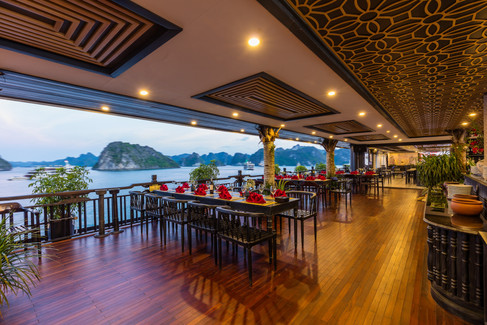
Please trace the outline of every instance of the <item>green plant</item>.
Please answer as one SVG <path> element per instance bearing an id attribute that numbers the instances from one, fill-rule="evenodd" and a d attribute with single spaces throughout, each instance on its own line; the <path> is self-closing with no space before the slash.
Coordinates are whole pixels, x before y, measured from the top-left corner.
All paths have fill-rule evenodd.
<path id="1" fill-rule="evenodd" d="M 56 169 L 54 173 L 49 173 L 43 168 L 37 169 L 34 176 L 35 181 L 28 186 L 33 188 L 32 193 L 35 194 L 56 193 L 61 192 L 87 190 L 89 183 L 93 181 L 88 177 L 89 173 L 88 169 L 85 167 L 76 166 L 71 169 L 69 169 L 62 167 Z M 47 205 L 48 214 L 53 216 L 52 219 L 59 219 L 70 212 L 74 212 L 77 206 L 73 204 L 68 207 L 63 205 L 53 205 L 67 198 L 62 196 L 51 196 L 32 199 L 33 202 L 37 205 Z"/>
<path id="2" fill-rule="evenodd" d="M 315 166 L 315 170 L 318 171 L 318 172 L 323 170 L 326 171 L 326 164 L 324 163 L 317 163 Z"/>
<path id="3" fill-rule="evenodd" d="M 189 175 L 190 179 L 190 181 L 194 181 L 211 180 L 216 179 L 219 175 L 219 170 L 216 164 L 216 160 L 211 160 L 209 164 L 202 164 L 198 167 L 192 170 Z"/>
<path id="4" fill-rule="evenodd" d="M 275 189 L 279 189 L 280 190 L 285 191 L 286 185 L 289 182 L 283 179 L 280 180 L 278 181 L 280 182 L 276 182 Z"/>
<path id="5" fill-rule="evenodd" d="M 305 172 L 309 170 L 304 166 L 300 165 L 295 167 L 295 172 L 299 173 L 300 172 Z"/>
<path id="6" fill-rule="evenodd" d="M 255 188 L 255 181 L 256 180 L 248 178 L 246 183 L 244 187 L 246 190 L 250 190 L 251 188 Z"/>
<path id="7" fill-rule="evenodd" d="M 420 160 L 417 166 L 418 174 L 421 183 L 429 189 L 436 187 L 447 181 L 462 181 L 463 177 L 461 169 L 461 163 L 456 154 L 444 154 L 436 156 L 435 155 L 423 156 Z"/>
<path id="8" fill-rule="evenodd" d="M 279 175 L 281 171 L 281 170 L 278 164 L 276 164 L 274 165 L 275 171 L 275 175 Z"/>
<path id="9" fill-rule="evenodd" d="M 36 286 L 36 281 L 40 279 L 39 273 L 36 265 L 32 262 L 32 258 L 39 257 L 32 244 L 20 242 L 21 239 L 27 232 L 10 232 L 6 223 L 7 218 L 3 218 L 0 222 L 0 257 L 1 261 L 0 272 L 0 305 L 8 304 L 7 291 L 13 292 L 16 296 L 19 291 L 31 296 L 29 285 Z"/>

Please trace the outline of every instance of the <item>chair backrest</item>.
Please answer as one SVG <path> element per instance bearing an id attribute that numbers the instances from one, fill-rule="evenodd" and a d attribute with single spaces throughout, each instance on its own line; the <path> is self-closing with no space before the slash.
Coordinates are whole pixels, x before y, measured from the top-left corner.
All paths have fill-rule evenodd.
<path id="1" fill-rule="evenodd" d="M 3 221 L 8 233 L 22 234 L 21 240 L 24 242 L 37 242 L 41 240 L 40 233 L 40 229 L 41 225 L 40 220 L 40 212 L 25 208 L 24 208 L 19 203 L 14 202 L 8 203 L 0 204 L 0 219 Z"/>
<path id="2" fill-rule="evenodd" d="M 153 215 L 160 215 L 162 212 L 162 206 L 163 208 L 162 201 L 162 197 L 158 195 L 150 193 L 149 194 L 145 194 L 145 205 L 146 213 Z"/>
<path id="3" fill-rule="evenodd" d="M 164 217 L 174 220 L 179 221 L 183 221 L 187 220 L 187 216 L 188 200 L 184 200 L 178 199 L 171 197 L 163 197 L 162 200 Z"/>
<path id="4" fill-rule="evenodd" d="M 193 226 L 200 228 L 207 229 L 216 229 L 217 220 L 216 211 L 217 205 L 212 205 L 200 203 L 199 201 L 192 201 L 188 203 L 188 214 L 190 222 Z"/>
<path id="5" fill-rule="evenodd" d="M 217 225 L 219 233 L 226 237 L 232 238 L 236 240 L 249 242 L 259 240 L 265 233 L 273 231 L 268 229 L 261 220 L 266 216 L 262 213 L 254 213 L 238 211 L 233 210 L 226 207 L 217 207 L 218 222 Z"/>
<path id="6" fill-rule="evenodd" d="M 286 195 L 291 198 L 295 198 L 299 199 L 298 208 L 298 209 L 302 210 L 306 210 L 309 213 L 317 213 L 317 194 L 313 192 L 301 191 L 288 191 L 287 190 Z"/>
<path id="7" fill-rule="evenodd" d="M 145 193 L 138 191 L 131 191 L 129 192 L 130 198 L 130 208 L 133 209 L 144 210 L 145 208 L 145 202 L 144 197 Z"/>

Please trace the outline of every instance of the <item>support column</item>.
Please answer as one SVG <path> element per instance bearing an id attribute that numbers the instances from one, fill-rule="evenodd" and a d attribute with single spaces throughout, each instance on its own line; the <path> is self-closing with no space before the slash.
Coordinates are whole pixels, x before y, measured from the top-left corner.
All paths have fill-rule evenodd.
<path id="1" fill-rule="evenodd" d="M 483 122 L 484 146 L 484 161 L 487 161 L 487 137 L 487 93 L 485 93 L 483 97 Z"/>
<path id="2" fill-rule="evenodd" d="M 330 178 L 335 176 L 335 170 L 334 153 L 338 140 L 324 138 L 321 143 L 324 148 L 326 151 L 326 172 L 327 178 Z"/>
<path id="3" fill-rule="evenodd" d="M 352 166 L 351 167 L 352 170 L 356 170 L 360 168 L 364 168 L 365 164 L 365 154 L 367 151 L 367 146 L 363 145 L 352 145 L 351 148 L 352 153 L 353 151 L 352 158 L 353 158 L 351 162 Z"/>
<path id="4" fill-rule="evenodd" d="M 459 159 L 461 163 L 462 174 L 466 172 L 466 162 L 467 144 L 465 143 L 466 139 L 466 135 L 467 133 L 466 129 L 453 129 L 455 130 L 450 130 L 449 132 L 452 136 L 452 142 L 453 140 L 452 149 L 452 153 L 457 156 L 458 160 Z"/>
<path id="5" fill-rule="evenodd" d="M 268 187 L 274 184 L 275 180 L 275 147 L 274 142 L 277 137 L 280 130 L 275 128 L 260 125 L 257 129 L 259 133 L 260 140 L 262 141 L 264 148 L 264 186 Z"/>

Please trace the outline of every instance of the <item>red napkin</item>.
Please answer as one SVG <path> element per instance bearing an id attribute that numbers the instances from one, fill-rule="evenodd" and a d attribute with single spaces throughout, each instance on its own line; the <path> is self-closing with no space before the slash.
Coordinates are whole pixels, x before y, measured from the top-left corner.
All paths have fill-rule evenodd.
<path id="1" fill-rule="evenodd" d="M 275 176 L 275 179 L 277 180 L 281 180 L 284 178 L 282 177 L 284 176 L 279 175 Z"/>
<path id="2" fill-rule="evenodd" d="M 287 196 L 285 192 L 285 191 L 278 189 L 277 189 L 274 194 L 274 197 L 285 197 Z"/>
<path id="3" fill-rule="evenodd" d="M 306 180 L 313 181 L 317 178 L 314 177 L 312 176 L 308 176 L 307 175 Z"/>
<path id="4" fill-rule="evenodd" d="M 220 191 L 219 196 L 221 199 L 230 200 L 232 199 L 232 195 L 230 194 L 226 188 L 225 188 Z"/>
<path id="5" fill-rule="evenodd" d="M 189 184 L 186 182 L 184 182 L 182 186 L 184 189 L 190 188 Z"/>
<path id="6" fill-rule="evenodd" d="M 326 177 L 323 175 L 319 175 L 317 178 L 320 180 L 326 180 Z"/>
<path id="7" fill-rule="evenodd" d="M 373 175 L 376 173 L 373 171 L 369 171 L 365 172 L 365 175 Z"/>
<path id="8" fill-rule="evenodd" d="M 345 173 L 344 171 L 338 171 L 337 170 L 336 175 L 341 175 Z"/>
<path id="9" fill-rule="evenodd" d="M 178 186 L 175 191 L 177 192 L 175 193 L 185 193 L 185 191 L 183 187 L 179 186 Z"/>
<path id="10" fill-rule="evenodd" d="M 352 175 L 357 175 L 360 173 L 357 171 L 353 171 L 349 173 Z"/>
<path id="11" fill-rule="evenodd" d="M 266 203 L 262 195 L 254 192 L 251 192 L 249 196 L 246 201 L 252 203 Z"/>
<path id="12" fill-rule="evenodd" d="M 162 184 L 160 190 L 164 191 L 168 191 L 168 186 L 166 184 Z"/>
<path id="13" fill-rule="evenodd" d="M 295 175 L 290 178 L 293 180 L 299 180 L 299 177 L 296 175 Z"/>
<path id="14" fill-rule="evenodd" d="M 207 189 L 208 191 L 208 186 L 205 184 L 203 183 L 199 185 L 198 188 L 200 188 L 206 191 Z"/>
<path id="15" fill-rule="evenodd" d="M 322 174 L 326 174 L 326 171 L 322 170 L 321 173 Z"/>
<path id="16" fill-rule="evenodd" d="M 228 192 L 227 188 L 223 185 L 220 185 L 218 189 L 218 192 L 221 192 L 225 190 Z"/>
<path id="17" fill-rule="evenodd" d="M 196 195 L 206 196 L 206 191 L 200 187 L 193 193 Z"/>

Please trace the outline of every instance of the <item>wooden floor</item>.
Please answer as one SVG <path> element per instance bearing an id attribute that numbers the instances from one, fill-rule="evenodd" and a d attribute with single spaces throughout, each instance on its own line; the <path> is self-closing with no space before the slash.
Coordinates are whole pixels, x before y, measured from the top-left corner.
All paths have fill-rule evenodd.
<path id="1" fill-rule="evenodd" d="M 268 263 L 266 246 L 254 248 L 254 286 L 249 288 L 245 262 L 240 249 L 238 259 L 229 252 L 225 255 L 222 271 L 217 268 L 203 239 L 194 239 L 196 250 L 191 257 L 187 252 L 183 253 L 176 234 L 172 233 L 167 246 L 162 249 L 156 225 L 147 237 L 140 235 L 140 227 L 128 228 L 124 233 L 102 239 L 90 237 L 62 242 L 51 246 L 56 248 L 52 260 L 44 259 L 40 267 L 43 279 L 32 291 L 32 297 L 10 296 L 10 308 L 2 307 L 3 323 L 11 324 L 228 324 L 459 324 L 463 322 L 436 305 L 430 296 L 430 285 L 426 278 L 426 227 L 422 220 L 423 203 L 416 201 L 419 191 L 415 190 L 388 189 L 378 198 L 359 195 L 353 197 L 353 207 L 346 212 L 345 206 L 319 212 L 318 241 L 314 243 L 312 222 L 307 223 L 304 250 L 294 251 L 294 238 L 287 233 L 287 223 L 278 238 L 278 258 L 277 271 L 272 271 Z"/>

